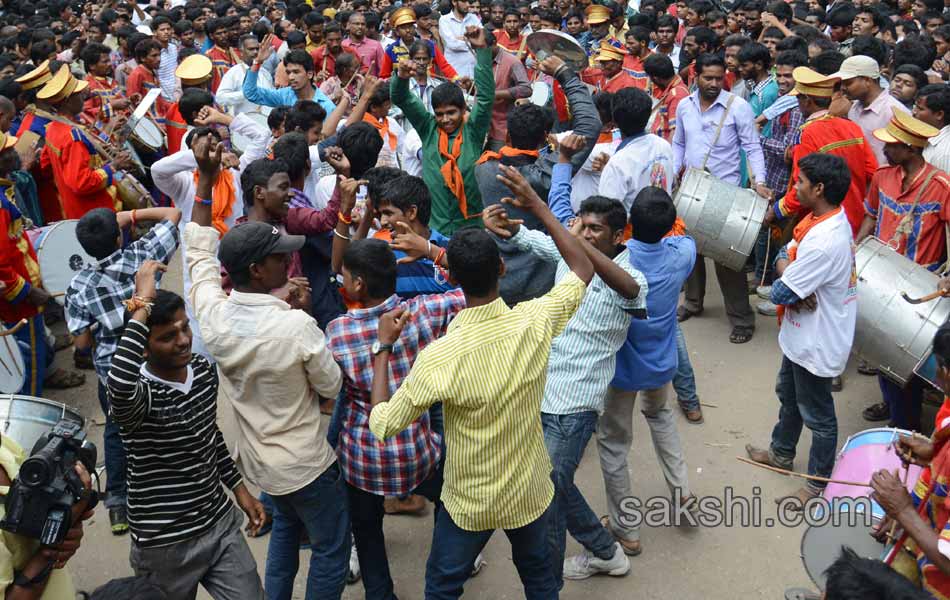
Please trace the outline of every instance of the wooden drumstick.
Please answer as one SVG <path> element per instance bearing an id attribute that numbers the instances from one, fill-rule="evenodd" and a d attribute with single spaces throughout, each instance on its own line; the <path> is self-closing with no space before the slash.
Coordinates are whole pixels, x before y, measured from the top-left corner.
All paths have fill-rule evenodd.
<path id="1" fill-rule="evenodd" d="M 9 329 L 0 332 L 0 337 L 3 337 L 15 334 L 23 327 L 29 322 L 24 318 L 19 321 L 15 326 Z"/>
<path id="2" fill-rule="evenodd" d="M 885 546 L 889 546 L 892 542 L 896 533 L 898 522 L 896 519 L 894 519 L 888 532 L 885 544 Z M 905 463 L 904 466 L 904 475 L 902 481 L 905 490 L 908 477 L 909 471 L 909 465 Z"/>
<path id="3" fill-rule="evenodd" d="M 756 462 L 747 458 L 736 456 L 736 459 L 744 463 L 785 475 L 797 477 L 819 482 L 860 487 L 871 487 L 870 483 L 845 481 L 810 475 Z"/>

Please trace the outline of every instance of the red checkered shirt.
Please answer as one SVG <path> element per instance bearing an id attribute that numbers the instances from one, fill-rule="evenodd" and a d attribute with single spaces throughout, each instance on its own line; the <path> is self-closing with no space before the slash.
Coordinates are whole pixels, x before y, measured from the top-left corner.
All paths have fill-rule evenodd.
<path id="1" fill-rule="evenodd" d="M 394 347 L 389 360 L 390 375 L 389 379 L 390 393 L 394 393 L 408 374 L 420 350 L 444 334 L 452 318 L 465 307 L 464 295 L 459 289 L 445 294 L 418 296 L 405 302 L 394 294 L 378 306 L 362 309 L 353 309 L 331 322 L 327 328 L 330 349 L 343 372 L 342 416 L 343 425 L 337 450 L 345 481 L 358 488 L 377 495 L 398 496 L 407 494 L 428 478 L 441 460 L 441 436 L 432 430 L 427 411 L 394 437 L 381 442 L 369 429 L 373 372 L 372 344 L 377 340 L 378 320 L 381 315 L 400 306 L 408 310 L 411 316 Z"/>

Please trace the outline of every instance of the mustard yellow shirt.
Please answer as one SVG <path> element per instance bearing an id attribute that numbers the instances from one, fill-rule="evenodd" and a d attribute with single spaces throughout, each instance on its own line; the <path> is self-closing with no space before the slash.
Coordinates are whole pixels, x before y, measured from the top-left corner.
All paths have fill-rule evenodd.
<path id="1" fill-rule="evenodd" d="M 509 309 L 500 298 L 489 304 L 462 310 L 449 326 L 446 335 L 420 351 L 408 377 L 388 402 L 377 405 L 370 415 L 370 430 L 379 438 L 391 437 L 414 421 L 435 402 L 443 401 L 447 447 L 442 501 L 457 526 L 469 531 L 519 528 L 532 522 L 544 513 L 553 498 L 553 485 L 550 478 L 551 466 L 543 439 L 540 410 L 552 340 L 564 329 L 582 301 L 587 286 L 571 272 L 546 295 Z"/>
<path id="2" fill-rule="evenodd" d="M 40 545 L 38 541 L 8 532 L 0 529 L 2 540 L 0 544 L 0 598 L 14 581 L 14 571 L 22 569 L 30 560 Z M 75 600 L 76 592 L 69 572 L 65 569 L 54 569 L 51 574 L 41 600 Z M 3 436 L 0 439 L 0 466 L 4 469 L 11 480 L 16 479 L 21 464 L 26 458 L 24 450 L 9 437 Z M 5 510 L 3 500 L 9 492 L 9 486 L 0 486 L 0 519 L 5 515 Z"/>

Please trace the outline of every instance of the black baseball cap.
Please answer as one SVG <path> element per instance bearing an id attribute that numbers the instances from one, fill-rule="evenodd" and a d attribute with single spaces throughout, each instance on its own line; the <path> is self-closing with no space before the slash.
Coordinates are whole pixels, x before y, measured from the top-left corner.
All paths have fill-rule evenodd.
<path id="1" fill-rule="evenodd" d="M 261 262 L 266 256 L 273 254 L 287 254 L 301 249 L 305 242 L 305 236 L 283 234 L 277 227 L 271 224 L 262 222 L 248 222 L 236 226 L 228 231 L 221 240 L 218 252 L 218 256 L 221 263 L 229 272 L 238 272 L 246 270 L 252 264 Z"/>

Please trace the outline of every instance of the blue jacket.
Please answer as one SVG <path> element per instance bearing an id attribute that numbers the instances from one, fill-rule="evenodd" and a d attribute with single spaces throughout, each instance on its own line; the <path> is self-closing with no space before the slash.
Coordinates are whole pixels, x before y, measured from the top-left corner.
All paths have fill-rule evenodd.
<path id="1" fill-rule="evenodd" d="M 250 68 L 246 75 L 242 90 L 244 95 L 248 101 L 260 105 L 273 107 L 286 106 L 291 107 L 297 103 L 298 98 L 294 90 L 289 87 L 274 89 L 263 89 L 258 86 L 258 71 Z M 324 92 L 315 87 L 313 100 L 324 108 L 328 116 L 334 111 L 335 105 Z"/>

